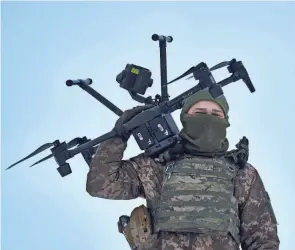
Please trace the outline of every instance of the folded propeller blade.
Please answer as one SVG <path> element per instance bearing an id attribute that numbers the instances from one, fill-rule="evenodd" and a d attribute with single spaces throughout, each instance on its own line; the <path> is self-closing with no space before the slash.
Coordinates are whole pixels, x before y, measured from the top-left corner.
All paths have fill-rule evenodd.
<path id="1" fill-rule="evenodd" d="M 55 145 L 58 141 L 57 139 L 56 141 L 55 141 L 51 143 L 46 143 L 41 146 L 34 151 L 30 154 L 22 159 L 13 164 L 6 169 L 7 170 L 20 163 L 28 159 L 45 150 Z"/>

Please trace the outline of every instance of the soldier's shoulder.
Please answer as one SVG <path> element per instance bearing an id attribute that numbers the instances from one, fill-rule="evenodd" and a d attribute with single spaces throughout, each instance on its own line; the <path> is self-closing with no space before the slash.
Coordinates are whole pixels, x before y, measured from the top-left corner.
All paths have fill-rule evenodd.
<path id="1" fill-rule="evenodd" d="M 152 196 L 154 196 L 152 194 L 156 193 L 160 193 L 159 186 L 160 188 L 163 174 L 163 166 L 157 159 L 143 154 L 139 154 L 131 159 L 138 169 L 139 177 L 143 185 L 147 197 Z"/>
<path id="2" fill-rule="evenodd" d="M 239 168 L 239 178 L 242 182 L 246 182 L 249 185 L 253 184 L 253 183 L 256 179 L 258 175 L 258 171 L 257 170 L 252 164 L 247 162 L 243 167 Z"/>

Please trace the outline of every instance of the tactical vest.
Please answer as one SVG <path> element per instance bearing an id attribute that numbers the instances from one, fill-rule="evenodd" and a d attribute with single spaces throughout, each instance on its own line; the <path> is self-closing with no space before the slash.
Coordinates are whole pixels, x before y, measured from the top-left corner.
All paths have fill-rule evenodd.
<path id="1" fill-rule="evenodd" d="M 148 204 L 153 220 L 154 232 L 166 231 L 175 232 L 190 232 L 206 234 L 221 234 L 226 235 L 230 233 L 239 245 L 239 229 L 238 202 L 234 195 L 235 185 L 235 179 L 238 169 L 238 167 L 224 158 L 213 158 L 197 157 L 185 157 L 172 163 L 167 165 L 164 174 L 161 197 L 158 199 L 149 200 Z"/>

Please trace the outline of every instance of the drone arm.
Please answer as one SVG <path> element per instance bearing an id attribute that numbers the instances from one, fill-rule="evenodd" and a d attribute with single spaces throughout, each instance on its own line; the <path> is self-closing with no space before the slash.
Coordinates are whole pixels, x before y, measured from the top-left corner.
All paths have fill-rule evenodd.
<path id="1" fill-rule="evenodd" d="M 166 48 L 166 40 L 162 41 L 159 41 L 160 53 L 160 63 L 161 81 L 161 102 L 168 101 L 169 99 L 168 89 L 167 82 L 167 67 Z"/>
<path id="2" fill-rule="evenodd" d="M 242 79 L 248 88 L 251 93 L 255 92 L 255 88 L 250 78 L 247 73 L 241 72 L 243 73 L 238 72 L 234 72 L 230 77 L 226 78 L 223 80 L 217 83 L 223 87 L 233 82 L 235 82 Z"/>
<path id="3" fill-rule="evenodd" d="M 112 111 L 119 116 L 121 116 L 123 113 L 124 112 L 115 105 L 91 87 L 89 86 L 92 82 L 93 81 L 89 78 L 86 80 L 68 80 L 66 81 L 66 85 L 69 86 L 77 85 L 78 86 L 88 93 L 101 103 Z"/>
<path id="4" fill-rule="evenodd" d="M 222 85 L 220 86 L 223 87 L 233 82 L 240 80 L 241 79 L 235 76 L 236 75 L 231 75 L 231 76 L 226 78 L 216 84 Z"/>
<path id="5" fill-rule="evenodd" d="M 154 34 L 152 35 L 152 39 L 153 41 L 157 41 L 159 42 L 160 56 L 160 63 L 161 83 L 161 97 L 160 101 L 161 103 L 169 100 L 169 97 L 167 83 L 167 61 L 166 48 L 167 42 L 170 43 L 173 41 L 173 37 L 169 36 L 166 36 Z"/>
<path id="6" fill-rule="evenodd" d="M 111 131 L 107 133 L 81 145 L 74 149 L 70 150 L 67 151 L 68 155 L 68 158 L 71 158 L 76 155 L 87 149 L 97 145 L 103 142 L 116 136 L 117 136 L 116 132 L 113 130 L 111 130 Z"/>

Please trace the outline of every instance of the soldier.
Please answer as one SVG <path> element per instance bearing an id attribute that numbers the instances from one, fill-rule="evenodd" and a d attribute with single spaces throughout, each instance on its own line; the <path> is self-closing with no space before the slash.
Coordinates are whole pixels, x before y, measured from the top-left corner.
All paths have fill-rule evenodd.
<path id="1" fill-rule="evenodd" d="M 226 130 L 230 125 L 228 119 L 229 106 L 223 95 L 214 100 L 208 90 L 203 90 L 189 97 L 184 103 L 180 117 L 183 127 L 179 134 L 180 142 L 174 153 L 172 149 L 155 158 L 147 157 L 141 154 L 128 160 L 122 160 L 130 134 L 123 134 L 122 124 L 128 121 L 137 114 L 143 111 L 146 107 L 137 107 L 126 111 L 117 121 L 114 129 L 120 135 L 101 144 L 94 157 L 87 178 L 86 190 L 93 197 L 118 200 L 127 200 L 141 197 L 147 200 L 147 210 L 144 205 L 132 211 L 130 222 L 130 226 L 127 239 L 130 245 L 134 244 L 138 249 L 173 250 L 238 250 L 240 246 L 244 250 L 278 250 L 280 241 L 277 232 L 277 223 L 268 194 L 256 169 L 247 162 L 243 164 L 237 161 L 236 155 L 228 151 L 229 143 L 226 137 Z"/>

